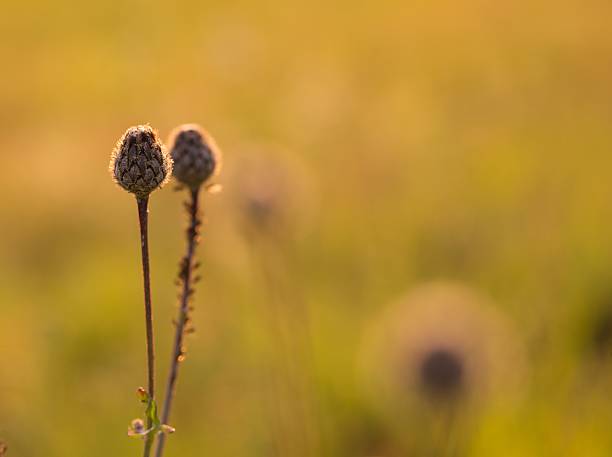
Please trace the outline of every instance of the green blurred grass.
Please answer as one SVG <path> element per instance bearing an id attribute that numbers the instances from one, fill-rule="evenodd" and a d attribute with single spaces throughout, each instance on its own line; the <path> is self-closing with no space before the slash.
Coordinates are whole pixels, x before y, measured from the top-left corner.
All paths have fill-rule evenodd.
<path id="1" fill-rule="evenodd" d="M 130 197 L 113 186 L 107 172 L 108 157 L 116 139 L 131 124 L 149 122 L 165 136 L 177 123 L 200 122 L 213 133 L 226 155 L 225 193 L 206 198 L 207 221 L 201 254 L 205 279 L 196 296 L 195 334 L 181 376 L 168 455 L 367 455 L 368 440 L 384 440 L 390 455 L 405 455 L 402 423 L 391 428 L 364 396 L 356 366 L 363 334 L 387 305 L 415 285 L 438 277 L 463 281 L 493 297 L 526 343 L 529 372 L 521 398 L 514 405 L 485 407 L 466 434 L 468 455 L 606 456 L 612 453 L 609 354 L 594 361 L 587 342 L 599 309 L 609 307 L 612 201 L 609 175 L 611 167 L 612 67 L 611 5 L 601 1 L 494 4 L 484 1 L 287 3 L 279 2 L 108 2 L 88 5 L 64 1 L 5 1 L 0 19 L 0 54 L 4 63 L 0 87 L 0 148 L 4 174 L 0 230 L 0 434 L 15 456 L 130 455 L 140 452 L 140 444 L 124 436 L 128 422 L 141 413 L 133 391 L 144 382 L 144 338 L 135 205 Z M 232 196 L 231 170 L 241 166 L 236 158 L 268 146 L 304 163 L 314 183 L 313 207 L 294 241 L 254 242 L 245 237 Z M 175 291 L 172 283 L 182 248 L 181 196 L 167 188 L 153 196 L 151 211 L 152 272 L 160 374 L 168 362 Z M 290 330 L 298 323 L 295 307 L 309 310 L 311 339 Z M 261 258 L 270 259 L 275 288 L 271 293 L 263 278 Z M 309 395 L 299 400 L 305 384 Z"/>

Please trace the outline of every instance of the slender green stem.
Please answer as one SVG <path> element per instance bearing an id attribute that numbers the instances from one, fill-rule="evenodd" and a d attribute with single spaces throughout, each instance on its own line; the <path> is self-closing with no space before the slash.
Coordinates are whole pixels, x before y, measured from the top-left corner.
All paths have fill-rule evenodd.
<path id="1" fill-rule="evenodd" d="M 184 357 L 184 351 L 183 342 L 189 320 L 189 300 L 193 292 L 192 285 L 193 279 L 192 275 L 194 268 L 193 259 L 198 239 L 198 230 L 201 223 L 198 216 L 199 208 L 199 187 L 191 190 L 191 201 L 186 205 L 189 215 L 189 224 L 186 232 L 187 246 L 186 253 L 180 264 L 179 278 L 182 286 L 172 354 L 170 369 L 167 382 L 164 402 L 161 419 L 161 424 L 168 424 L 171 408 L 175 393 L 179 366 Z M 166 434 L 160 434 L 156 450 L 155 457 L 161 457 L 165 446 Z"/>
<path id="2" fill-rule="evenodd" d="M 137 197 L 138 210 L 140 227 L 144 292 L 145 311 L 146 333 L 147 360 L 148 380 L 148 393 L 151 401 L 154 401 L 155 388 L 154 367 L 154 355 L 153 324 L 150 285 L 149 251 L 148 250 L 148 196 L 144 197 Z M 149 457 L 151 448 L 155 438 L 154 433 L 149 433 L 146 437 L 144 448 L 144 457 Z M 151 428 L 152 424 L 150 418 L 147 418 L 147 429 Z"/>

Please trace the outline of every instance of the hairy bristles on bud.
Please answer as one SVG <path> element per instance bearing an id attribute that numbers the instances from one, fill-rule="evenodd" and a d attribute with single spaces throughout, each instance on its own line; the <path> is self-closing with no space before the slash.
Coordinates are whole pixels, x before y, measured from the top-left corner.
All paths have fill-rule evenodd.
<path id="1" fill-rule="evenodd" d="M 218 174 L 221 167 L 221 154 L 219 149 L 212 137 L 202 128 L 196 124 L 184 124 L 174 129 L 170 136 L 169 142 L 170 154 L 174 162 L 173 174 L 179 182 L 187 186 L 192 189 L 196 189 L 212 177 Z"/>
<path id="2" fill-rule="evenodd" d="M 149 125 L 139 125 L 128 129 L 118 141 L 112 153 L 109 169 L 115 181 L 124 189 L 140 198 L 145 197 L 157 188 L 162 187 L 168 180 L 172 172 L 172 160 L 156 133 Z"/>

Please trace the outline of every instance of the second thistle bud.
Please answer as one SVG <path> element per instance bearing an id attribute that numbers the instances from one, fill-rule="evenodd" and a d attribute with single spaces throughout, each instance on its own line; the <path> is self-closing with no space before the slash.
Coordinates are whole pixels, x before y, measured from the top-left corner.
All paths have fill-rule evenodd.
<path id="1" fill-rule="evenodd" d="M 149 125 L 141 125 L 130 127 L 119 140 L 111 156 L 110 170 L 116 182 L 123 188 L 139 197 L 145 197 L 157 188 L 161 187 L 168 179 L 172 171 L 172 161 L 154 130 Z"/>
<path id="2" fill-rule="evenodd" d="M 206 131 L 196 124 L 185 124 L 178 127 L 172 132 L 170 140 L 170 153 L 174 162 L 173 174 L 179 182 L 193 189 L 197 189 L 202 184 L 218 173 L 221 163 L 221 159 L 220 152 L 215 142 Z"/>

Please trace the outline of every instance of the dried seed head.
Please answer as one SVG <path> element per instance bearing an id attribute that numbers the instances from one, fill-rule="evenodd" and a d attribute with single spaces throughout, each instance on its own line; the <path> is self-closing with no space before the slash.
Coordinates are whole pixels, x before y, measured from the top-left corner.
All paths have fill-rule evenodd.
<path id="1" fill-rule="evenodd" d="M 118 141 L 112 153 L 109 168 L 114 180 L 123 188 L 139 197 L 145 197 L 157 188 L 162 187 L 168 179 L 172 170 L 172 160 L 166 151 L 164 146 L 159 139 L 155 131 L 149 125 L 140 125 L 134 127 L 130 127 Z"/>
<path id="2" fill-rule="evenodd" d="M 197 188 L 219 172 L 221 165 L 221 154 L 215 142 L 206 131 L 196 124 L 186 124 L 176 127 L 171 134 L 169 142 L 170 146 L 170 153 L 174 162 L 173 174 L 179 182 L 193 189 Z"/>

